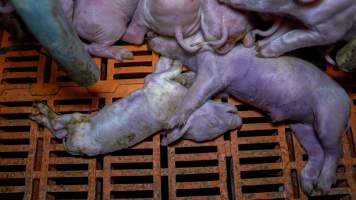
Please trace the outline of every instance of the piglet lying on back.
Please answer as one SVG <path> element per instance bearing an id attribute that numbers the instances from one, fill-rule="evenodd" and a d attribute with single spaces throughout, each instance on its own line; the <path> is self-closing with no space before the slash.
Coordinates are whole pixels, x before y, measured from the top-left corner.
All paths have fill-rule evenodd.
<path id="1" fill-rule="evenodd" d="M 174 80 L 180 81 L 189 85 L 195 77 L 190 74 L 181 74 L 181 64 L 165 58 L 161 58 L 157 64 L 157 68 L 160 72 L 149 76 L 145 81 L 145 87 L 132 93 L 128 96 L 105 107 L 94 116 L 78 113 L 61 115 L 57 114 L 51 110 L 44 104 L 35 104 L 40 113 L 31 117 L 34 120 L 48 128 L 54 135 L 54 136 L 63 140 L 66 151 L 74 155 L 83 155 L 92 156 L 111 152 L 130 147 L 138 143 L 162 129 L 167 120 L 171 117 L 177 105 L 184 96 L 187 90 L 184 86 Z M 186 138 L 201 141 L 212 139 L 229 130 L 237 128 L 241 125 L 241 120 L 237 114 L 237 109 L 229 104 L 212 101 L 207 101 L 201 108 L 194 112 L 188 121 L 186 131 Z"/>
<path id="2" fill-rule="evenodd" d="M 356 4 L 354 0 L 320 0 L 315 3 L 305 5 L 292 0 L 220 0 L 236 8 L 266 13 L 271 13 L 292 16 L 301 21 L 307 28 L 301 27 L 289 31 L 262 47 L 261 54 L 266 57 L 276 57 L 293 50 L 305 47 L 331 44 L 340 40 L 349 40 L 355 36 L 356 36 Z"/>
<path id="3" fill-rule="evenodd" d="M 185 134 L 178 130 L 184 130 L 184 125 L 189 116 L 207 100 L 216 94 L 224 91 L 243 101 L 267 112 L 274 122 L 288 120 L 292 122 L 291 127 L 299 141 L 305 149 L 309 156 L 309 160 L 301 173 L 302 189 L 309 194 L 316 186 L 325 193 L 329 191 L 332 184 L 335 180 L 336 167 L 341 154 L 340 143 L 341 135 L 347 127 L 350 113 L 350 104 L 348 95 L 340 86 L 323 72 L 310 63 L 294 57 L 266 58 L 256 57 L 257 53 L 254 49 L 237 46 L 225 55 L 217 55 L 208 51 L 195 54 L 189 54 L 179 47 L 175 41 L 167 38 L 155 37 L 149 43 L 152 49 L 163 55 L 181 60 L 188 68 L 197 73 L 196 79 L 179 105 L 175 113 L 169 121 L 166 129 L 174 129 L 173 133 L 167 136 L 170 143 Z M 198 34 L 195 39 L 202 39 Z"/>

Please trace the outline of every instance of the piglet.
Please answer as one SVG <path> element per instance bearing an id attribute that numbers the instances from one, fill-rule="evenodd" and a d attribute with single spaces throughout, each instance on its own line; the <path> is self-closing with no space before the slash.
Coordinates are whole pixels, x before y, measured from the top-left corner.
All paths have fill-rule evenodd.
<path id="1" fill-rule="evenodd" d="M 251 48 L 245 48 L 240 44 L 225 55 L 218 55 L 208 51 L 198 53 L 193 55 L 186 52 L 172 39 L 157 36 L 149 41 L 150 47 L 155 51 L 165 56 L 180 60 L 191 70 L 197 73 L 196 80 L 189 89 L 184 98 L 179 104 L 175 113 L 166 125 L 166 129 L 174 129 L 169 143 L 183 136 L 184 132 L 178 131 L 184 129 L 184 125 L 191 114 L 207 100 L 217 93 L 226 92 L 242 101 L 264 110 L 271 118 L 275 122 L 286 120 L 291 121 L 291 128 L 309 156 L 309 160 L 301 173 L 301 179 L 303 190 L 309 194 L 315 186 L 325 193 L 329 191 L 331 186 L 335 181 L 335 175 L 338 161 L 341 154 L 341 136 L 347 127 L 350 113 L 350 102 L 347 93 L 339 85 L 323 72 L 310 63 L 294 57 L 260 58 L 255 50 Z M 194 37 L 194 42 L 202 40 L 202 36 L 198 35 Z"/>
<path id="2" fill-rule="evenodd" d="M 130 147 L 138 143 L 162 129 L 167 120 L 171 117 L 178 104 L 187 92 L 187 88 L 175 81 L 184 83 L 189 82 L 191 83 L 194 78 L 191 74 L 181 74 L 181 66 L 180 62 L 171 60 L 167 58 L 162 58 L 158 61 L 157 68 L 160 72 L 150 75 L 146 78 L 144 88 L 138 90 L 132 93 L 128 96 L 105 107 L 94 116 L 78 113 L 60 115 L 56 113 L 43 104 L 40 103 L 34 104 L 40 113 L 31 116 L 32 119 L 48 128 L 57 138 L 62 139 L 67 152 L 74 155 L 80 155 L 93 156 L 111 152 Z M 188 121 L 186 131 L 186 138 L 201 141 L 212 139 L 229 130 L 239 127 L 242 123 L 235 107 L 229 104 L 213 101 L 208 101 L 201 108 L 194 112 Z"/>
<path id="3" fill-rule="evenodd" d="M 183 38 L 191 35 L 199 29 L 200 25 L 200 0 L 178 0 L 180 1 L 172 0 L 141 0 L 136 10 L 133 18 L 123 38 L 124 41 L 135 44 L 139 44 L 143 43 L 145 34 L 150 30 L 164 36 L 175 37 L 181 46 L 188 51 L 195 51 L 198 49 L 183 42 Z"/>
<path id="4" fill-rule="evenodd" d="M 89 43 L 86 47 L 89 53 L 96 56 L 116 59 L 120 61 L 124 59 L 130 59 L 134 56 L 130 51 L 114 44 L 124 35 L 128 24 L 132 17 L 138 4 L 139 0 L 71 0 L 59 0 L 62 9 L 73 27 L 79 36 L 89 42 Z"/>
<path id="5" fill-rule="evenodd" d="M 224 4 L 220 3 L 216 0 L 202 0 L 201 5 L 202 14 L 201 15 L 201 30 L 208 45 L 212 47 L 216 53 L 221 54 L 225 54 L 229 52 L 241 39 L 245 47 L 250 47 L 254 45 L 254 38 L 252 34 L 252 22 L 248 13 L 242 11 L 238 11 L 231 8 Z"/>
<path id="6" fill-rule="evenodd" d="M 145 35 L 148 31 L 152 31 L 160 35 L 171 37 L 175 37 L 181 47 L 187 51 L 193 53 L 202 50 L 216 51 L 217 53 L 224 54 L 228 52 L 239 40 L 243 40 L 246 46 L 252 46 L 254 41 L 251 32 L 252 27 L 249 17 L 246 13 L 235 11 L 225 5 L 220 3 L 216 0 L 141 0 L 132 21 L 123 37 L 124 41 L 135 44 L 141 44 L 144 40 Z M 206 41 L 196 44 L 188 43 L 184 42 L 184 38 L 188 37 L 196 33 L 200 27 L 203 31 Z"/>
<path id="7" fill-rule="evenodd" d="M 291 16 L 301 21 L 306 27 L 299 27 L 289 31 L 262 47 L 260 50 L 261 55 L 265 57 L 276 57 L 293 50 L 306 47 L 321 45 L 327 45 L 344 39 L 349 40 L 356 35 L 356 5 L 354 0 L 322 0 L 305 5 L 292 0 L 222 0 L 223 2 L 236 8 L 243 9 L 265 13 L 271 13 Z"/>

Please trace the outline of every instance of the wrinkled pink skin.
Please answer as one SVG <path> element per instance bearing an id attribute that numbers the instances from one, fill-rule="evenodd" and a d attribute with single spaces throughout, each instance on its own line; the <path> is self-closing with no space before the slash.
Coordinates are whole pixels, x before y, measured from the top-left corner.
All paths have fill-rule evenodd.
<path id="1" fill-rule="evenodd" d="M 201 29 L 203 33 L 205 39 L 212 46 L 216 53 L 225 54 L 231 50 L 235 46 L 238 41 L 242 40 L 245 47 L 252 47 L 254 44 L 254 38 L 252 34 L 252 23 L 250 19 L 248 14 L 241 11 L 237 11 L 221 3 L 216 0 L 202 0 L 201 7 L 202 11 L 201 24 Z"/>
<path id="2" fill-rule="evenodd" d="M 290 127 L 294 131 L 296 136 L 305 149 L 309 156 L 309 160 L 301 173 L 302 187 L 305 192 L 309 193 L 316 187 L 324 193 L 328 192 L 335 179 L 336 167 L 341 154 L 340 143 L 341 136 L 348 124 L 350 102 L 347 94 L 341 87 L 323 72 L 310 63 L 294 57 L 264 58 L 258 58 L 254 49 L 245 48 L 241 45 L 236 47 L 227 54 L 223 56 L 208 52 L 202 52 L 195 55 L 189 54 L 183 51 L 174 40 L 161 37 L 157 37 L 149 41 L 151 48 L 155 51 L 165 56 L 181 60 L 188 68 L 197 73 L 196 80 L 185 96 L 166 128 L 170 129 L 184 125 L 187 119 L 193 111 L 201 106 L 203 102 L 220 92 L 224 91 L 243 101 L 267 112 L 274 122 L 285 120 L 290 120 L 292 123 Z M 175 130 L 176 137 L 184 135 Z"/>
<path id="3" fill-rule="evenodd" d="M 195 74 L 186 76 L 181 73 L 181 67 L 179 62 L 172 62 L 172 60 L 165 58 L 161 58 L 158 63 L 157 72 L 147 77 L 144 87 L 132 93 L 128 96 L 105 107 L 94 116 L 78 113 L 60 115 L 55 113 L 43 104 L 34 104 L 41 114 L 30 117 L 34 120 L 48 128 L 57 138 L 62 139 L 67 152 L 74 155 L 83 155 L 92 156 L 111 152 L 130 147 L 140 142 L 150 136 L 163 129 L 164 125 L 174 112 L 178 104 L 187 92 L 187 88 L 172 79 L 182 79 L 183 82 L 192 82 Z M 198 141 L 203 141 L 212 139 L 220 135 L 229 130 L 237 128 L 241 125 L 241 120 L 237 113 L 237 109 L 229 104 L 212 101 L 207 101 L 202 107 L 192 114 L 186 126 L 186 138 Z M 175 138 L 168 137 L 168 143 L 175 141 Z"/>
<path id="4" fill-rule="evenodd" d="M 149 30 L 153 31 L 161 35 L 171 37 L 176 37 L 178 42 L 181 42 L 183 38 L 191 35 L 199 29 L 200 23 L 200 0 L 178 0 L 180 1 L 172 0 L 141 0 L 136 10 L 133 18 L 123 38 L 124 41 L 135 44 L 143 44 L 145 33 Z M 180 43 L 186 50 L 190 50 L 193 48 L 188 45 Z"/>
<path id="5" fill-rule="evenodd" d="M 354 0 L 322 0 L 314 4 L 304 5 L 291 0 L 221 0 L 230 6 L 237 8 L 266 13 L 270 13 L 293 16 L 307 26 L 309 28 L 300 28 L 294 29 L 284 34 L 262 47 L 260 51 L 261 55 L 265 57 L 276 57 L 293 50 L 306 47 L 321 45 L 327 45 L 344 39 L 349 40 L 356 35 L 356 5 Z"/>
<path id="6" fill-rule="evenodd" d="M 245 13 L 235 11 L 227 6 L 220 3 L 216 0 L 182 0 L 178 1 L 174 0 L 141 0 L 132 21 L 129 26 L 123 38 L 124 41 L 135 44 L 139 44 L 143 43 L 145 34 L 150 30 L 160 35 L 170 37 L 175 37 L 183 49 L 190 52 L 196 52 L 201 49 L 206 50 L 212 50 L 211 47 L 218 53 L 223 54 L 227 53 L 239 40 L 243 39 L 246 46 L 252 46 L 254 41 L 250 32 L 252 28 L 250 24 L 250 20 Z M 184 38 L 191 36 L 198 31 L 201 26 L 207 41 L 199 44 L 190 44 L 184 42 Z"/>
<path id="7" fill-rule="evenodd" d="M 86 47 L 90 54 L 101 57 L 113 58 L 118 60 L 129 59 L 133 57 L 132 53 L 126 49 L 119 46 L 114 45 L 124 34 L 138 4 L 139 0 L 59 0 L 61 6 L 70 22 L 78 35 L 90 43 Z"/>

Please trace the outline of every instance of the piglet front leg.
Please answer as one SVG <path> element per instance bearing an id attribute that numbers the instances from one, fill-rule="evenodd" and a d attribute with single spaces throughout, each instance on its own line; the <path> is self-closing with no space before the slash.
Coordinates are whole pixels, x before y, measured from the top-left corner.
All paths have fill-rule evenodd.
<path id="1" fill-rule="evenodd" d="M 198 142 L 202 142 L 206 141 L 211 140 L 230 130 L 240 127 L 242 124 L 242 120 L 238 114 L 238 110 L 235 106 L 225 103 L 209 100 L 191 115 L 185 125 L 181 130 L 177 128 L 170 132 L 162 141 L 162 145 L 168 145 L 178 140 L 183 137 L 186 139 L 192 140 Z"/>
<path id="2" fill-rule="evenodd" d="M 167 123 L 165 128 L 169 130 L 176 128 L 180 128 L 184 126 L 190 115 L 204 103 L 214 95 L 221 91 L 225 87 L 224 82 L 224 77 L 219 76 L 219 70 L 223 70 L 214 60 L 214 54 L 210 52 L 204 52 L 200 58 L 202 59 L 198 61 L 199 65 L 197 71 L 197 77 L 195 81 L 188 91 L 183 100 L 179 105 L 175 113 Z M 177 135 L 181 135 L 181 133 L 176 133 Z"/>
<path id="3" fill-rule="evenodd" d="M 134 14 L 132 20 L 128 26 L 126 31 L 122 38 L 120 38 L 124 41 L 129 43 L 138 45 L 143 43 L 145 34 L 148 32 L 148 29 L 145 24 L 144 13 L 144 1 L 140 1 L 137 8 L 136 9 Z"/>
<path id="4" fill-rule="evenodd" d="M 90 54 L 101 57 L 113 58 L 119 61 L 122 61 L 126 59 L 133 59 L 134 56 L 132 52 L 125 48 L 118 46 L 114 45 L 115 43 L 115 41 L 107 41 L 109 42 L 96 43 L 94 42 L 88 45 L 86 45 L 86 48 Z"/>

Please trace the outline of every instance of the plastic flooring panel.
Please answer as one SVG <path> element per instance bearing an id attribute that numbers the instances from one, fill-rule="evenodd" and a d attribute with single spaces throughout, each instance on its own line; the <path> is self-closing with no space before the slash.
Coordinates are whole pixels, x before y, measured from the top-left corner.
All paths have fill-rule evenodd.
<path id="1" fill-rule="evenodd" d="M 16 47 L 0 55 L 0 199 L 52 200 L 59 199 L 221 199 L 341 199 L 355 199 L 356 185 L 356 85 L 355 74 L 346 74 L 328 66 L 326 72 L 342 83 L 349 92 L 352 103 L 351 129 L 343 136 L 343 156 L 337 171 L 337 181 L 328 197 L 316 192 L 309 198 L 300 189 L 299 173 L 305 164 L 307 157 L 287 125 L 282 123 L 272 124 L 270 119 L 256 108 L 243 104 L 233 98 L 219 99 L 236 106 L 239 110 L 244 123 L 241 129 L 229 132 L 212 141 L 201 143 L 184 140 L 172 146 L 166 147 L 160 146 L 161 135 L 157 134 L 132 148 L 91 158 L 72 156 L 65 152 L 62 141 L 55 139 L 49 131 L 29 120 L 28 116 L 33 112 L 32 101 L 45 101 L 55 111 L 63 113 L 79 112 L 92 113 L 109 104 L 126 96 L 143 85 L 143 78 L 154 70 L 154 65 L 158 57 L 147 49 L 147 45 L 138 46 L 122 45 L 134 52 L 134 60 L 119 62 L 112 59 L 93 58 L 101 71 L 101 77 L 96 85 L 88 88 L 80 87 L 68 79 L 65 74 L 36 42 L 25 44 L 17 44 L 4 32 L 1 39 L 1 48 Z"/>

